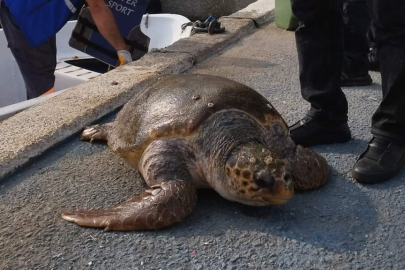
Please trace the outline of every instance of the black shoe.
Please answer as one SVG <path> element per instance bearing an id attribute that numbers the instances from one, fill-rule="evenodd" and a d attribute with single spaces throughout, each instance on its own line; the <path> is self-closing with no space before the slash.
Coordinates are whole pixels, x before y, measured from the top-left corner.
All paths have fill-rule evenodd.
<path id="1" fill-rule="evenodd" d="M 368 74 L 358 77 L 350 77 L 343 72 L 342 71 L 341 80 L 341 85 L 342 87 L 359 86 L 366 86 L 371 84 L 372 82 L 371 76 Z"/>
<path id="2" fill-rule="evenodd" d="M 296 123 L 290 127 L 290 135 L 292 139 L 297 145 L 299 144 L 305 147 L 313 145 L 325 144 L 340 143 L 344 143 L 350 141 L 351 137 L 351 133 L 346 121 L 336 123 L 323 121 L 306 116 L 301 120 Z"/>
<path id="3" fill-rule="evenodd" d="M 376 183 L 388 180 L 396 175 L 405 163 L 405 146 L 388 140 L 374 137 L 369 143 L 368 147 L 366 149 L 359 157 L 352 170 L 352 177 L 362 183 Z"/>

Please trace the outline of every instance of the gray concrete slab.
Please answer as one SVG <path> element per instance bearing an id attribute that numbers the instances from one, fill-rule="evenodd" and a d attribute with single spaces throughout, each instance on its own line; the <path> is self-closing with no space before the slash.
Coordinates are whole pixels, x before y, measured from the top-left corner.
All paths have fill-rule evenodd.
<path id="1" fill-rule="evenodd" d="M 59 216 L 63 209 L 100 208 L 123 201 L 138 193 L 145 187 L 135 171 L 126 165 L 103 144 L 80 142 L 77 134 L 35 160 L 0 183 L 0 215 L 2 222 L 0 233 L 0 269 L 283 269 L 404 269 L 405 209 L 403 185 L 405 176 L 403 172 L 389 182 L 371 186 L 358 185 L 348 175 L 357 155 L 363 150 L 369 137 L 370 117 L 381 98 L 379 73 L 371 73 L 375 82 L 371 87 L 345 88 L 350 107 L 349 123 L 353 133 L 353 140 L 346 144 L 321 146 L 313 148 L 326 157 L 332 169 L 331 178 L 326 186 L 315 191 L 298 194 L 284 206 L 260 208 L 252 208 L 226 201 L 213 192 L 205 191 L 199 193 L 197 209 L 181 224 L 156 232 L 104 232 L 100 230 L 84 228 L 63 221 Z M 263 27 L 195 67 L 189 72 L 220 75 L 246 84 L 256 89 L 269 99 L 290 124 L 302 116 L 308 107 L 300 96 L 298 80 L 298 66 L 293 33 L 279 30 L 272 24 Z M 105 121 L 110 121 L 116 116 L 110 115 Z"/>
<path id="2" fill-rule="evenodd" d="M 254 30 L 255 26 L 252 20 L 243 18 L 242 19 L 228 18 L 222 18 L 219 20 L 221 24 L 225 26 L 227 30 L 224 34 L 212 35 L 200 34 L 196 34 L 187 39 L 186 39 L 181 42 L 176 43 L 164 49 L 156 51 L 170 53 L 187 53 L 193 56 L 196 62 L 200 62 L 203 61 L 225 47 Z"/>

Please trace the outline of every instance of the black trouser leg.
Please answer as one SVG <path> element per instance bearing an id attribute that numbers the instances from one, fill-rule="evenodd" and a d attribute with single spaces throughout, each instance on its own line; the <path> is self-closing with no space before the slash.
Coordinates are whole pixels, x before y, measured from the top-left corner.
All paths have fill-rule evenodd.
<path id="1" fill-rule="evenodd" d="M 382 85 L 383 99 L 372 118 L 372 133 L 377 136 L 386 136 L 405 143 L 405 0 L 368 0 L 374 25 L 376 32 L 378 57 L 380 61 L 380 67 L 382 79 Z"/>
<path id="2" fill-rule="evenodd" d="M 343 37 L 342 39 L 343 25 L 342 12 L 343 8 L 341 0 L 291 0 L 293 12 L 300 21 L 300 26 L 296 33 L 296 39 L 299 62 L 301 90 L 303 98 L 311 104 L 311 108 L 308 113 L 309 116 L 330 121 L 347 121 L 347 115 L 348 107 L 346 98 L 340 87 L 340 78 L 342 69 L 343 51 Z"/>
<path id="3" fill-rule="evenodd" d="M 367 4 L 367 0 L 344 0 L 343 5 L 343 15 L 344 29 L 343 33 L 344 45 L 344 53 L 343 72 L 349 77 L 357 77 L 366 76 L 368 73 L 368 59 L 369 47 L 367 35 L 370 25 L 370 18 Z"/>

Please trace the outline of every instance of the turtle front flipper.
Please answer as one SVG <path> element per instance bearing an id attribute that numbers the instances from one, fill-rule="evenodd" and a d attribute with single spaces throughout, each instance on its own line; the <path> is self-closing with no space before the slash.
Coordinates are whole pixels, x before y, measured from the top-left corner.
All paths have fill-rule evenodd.
<path id="1" fill-rule="evenodd" d="M 307 190 L 317 188 L 325 184 L 329 177 L 329 167 L 325 158 L 319 154 L 315 152 L 298 145 L 296 148 L 295 156 L 294 177 L 294 188 L 298 190 Z"/>
<path id="2" fill-rule="evenodd" d="M 93 142 L 93 140 L 100 140 L 107 141 L 108 139 L 109 131 L 112 127 L 112 123 L 107 123 L 109 124 L 99 125 L 94 125 L 86 127 L 80 136 L 81 140 L 90 140 L 90 142 Z"/>
<path id="3" fill-rule="evenodd" d="M 196 190 L 192 183 L 180 180 L 171 180 L 152 187 L 133 199 L 106 210 L 68 211 L 62 213 L 62 218 L 68 221 L 76 223 L 81 226 L 94 227 L 102 227 L 105 231 L 114 230 L 120 230 L 124 231 L 131 230 L 157 230 L 179 222 L 192 212 L 196 204 Z"/>

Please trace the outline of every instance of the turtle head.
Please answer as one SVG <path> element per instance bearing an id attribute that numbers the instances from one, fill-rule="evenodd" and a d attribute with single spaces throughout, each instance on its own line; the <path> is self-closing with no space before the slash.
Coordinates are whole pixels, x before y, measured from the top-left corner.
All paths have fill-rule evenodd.
<path id="1" fill-rule="evenodd" d="M 294 194 L 290 164 L 284 159 L 279 158 L 261 143 L 251 142 L 238 147 L 228 156 L 225 167 L 226 173 L 228 193 L 227 198 L 231 200 L 246 204 L 259 206 L 283 204 L 289 200 Z"/>

